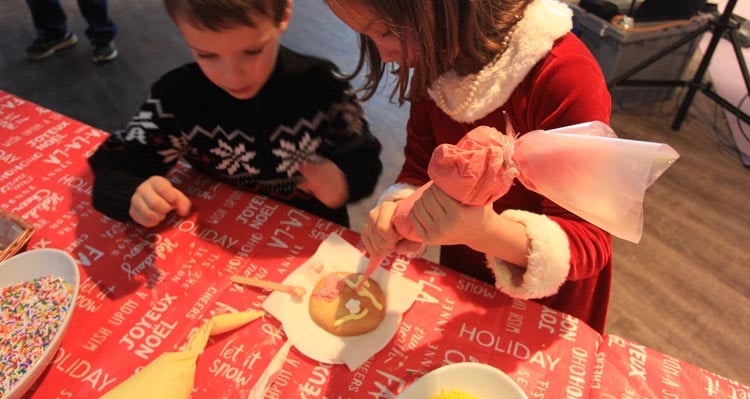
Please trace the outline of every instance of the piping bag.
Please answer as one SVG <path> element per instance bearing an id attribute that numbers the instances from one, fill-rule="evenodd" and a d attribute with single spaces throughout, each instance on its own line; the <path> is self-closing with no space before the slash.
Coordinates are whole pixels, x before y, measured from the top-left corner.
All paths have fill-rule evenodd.
<path id="1" fill-rule="evenodd" d="M 679 154 L 668 144 L 617 138 L 611 128 L 601 122 L 595 121 L 549 130 L 535 130 L 518 137 L 506 116 L 506 134 L 487 126 L 480 126 L 470 131 L 454 145 L 442 144 L 434 150 L 428 168 L 429 181 L 408 197 L 398 202 L 392 221 L 395 230 L 406 240 L 422 241 L 407 217 L 413 205 L 430 186 L 434 184 L 454 199 L 466 205 L 481 206 L 491 203 L 506 194 L 515 180 L 583 219 L 622 239 L 636 243 L 641 240 L 643 221 L 643 201 L 646 189 L 670 166 L 679 158 Z M 369 277 L 385 258 L 371 256 L 364 274 Z"/>
<path id="2" fill-rule="evenodd" d="M 221 334 L 240 327 L 253 321 L 265 315 L 263 310 L 222 314 L 214 316 L 191 335 L 183 350 L 175 352 L 167 352 L 160 355 L 140 371 L 128 378 L 104 395 L 99 399 L 118 399 L 122 398 L 155 399 L 167 398 L 176 399 L 187 399 L 191 397 L 195 375 L 197 358 L 202 353 L 208 342 L 209 336 Z"/>

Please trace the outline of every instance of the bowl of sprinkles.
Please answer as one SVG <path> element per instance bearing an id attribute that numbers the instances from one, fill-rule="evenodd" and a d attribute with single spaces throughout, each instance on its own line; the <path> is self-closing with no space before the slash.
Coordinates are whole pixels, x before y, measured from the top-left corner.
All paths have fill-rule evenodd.
<path id="1" fill-rule="evenodd" d="M 14 256 L 0 263 L 0 365 L 0 399 L 13 399 L 20 398 L 40 376 L 51 362 L 60 345 L 71 318 L 78 292 L 79 282 L 79 271 L 75 260 L 65 251 L 50 248 L 30 250 Z"/>
<path id="2" fill-rule="evenodd" d="M 524 392 L 507 374 L 496 368 L 486 364 L 470 362 L 461 362 L 443 366 L 428 373 L 416 380 L 397 396 L 397 399 L 528 399 Z"/>

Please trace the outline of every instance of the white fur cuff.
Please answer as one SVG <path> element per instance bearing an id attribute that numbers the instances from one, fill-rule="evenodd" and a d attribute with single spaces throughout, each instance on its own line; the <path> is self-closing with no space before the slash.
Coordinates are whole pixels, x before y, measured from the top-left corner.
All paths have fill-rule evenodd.
<path id="1" fill-rule="evenodd" d="M 377 202 L 377 206 L 386 201 L 398 201 L 406 198 L 419 188 L 410 184 L 400 183 L 396 183 L 392 185 L 382 193 Z"/>
<path id="2" fill-rule="evenodd" d="M 530 251 L 527 258 L 527 265 L 526 269 L 493 257 L 487 257 L 488 265 L 494 274 L 496 288 L 510 296 L 522 299 L 542 298 L 555 294 L 561 285 L 565 282 L 569 271 L 570 253 L 567 236 L 560 226 L 546 216 L 525 211 L 517 210 L 506 210 L 500 215 L 525 225 L 530 242 Z"/>

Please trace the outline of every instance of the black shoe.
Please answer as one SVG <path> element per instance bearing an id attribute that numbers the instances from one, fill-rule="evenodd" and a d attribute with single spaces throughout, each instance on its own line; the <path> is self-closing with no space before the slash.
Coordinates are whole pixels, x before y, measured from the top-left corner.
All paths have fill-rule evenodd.
<path id="1" fill-rule="evenodd" d="M 41 60 L 52 55 L 57 51 L 71 46 L 77 43 L 78 39 L 74 33 L 68 32 L 64 37 L 57 39 L 42 39 L 38 38 L 26 49 L 25 58 L 31 61 Z"/>
<path id="2" fill-rule="evenodd" d="M 92 62 L 99 63 L 110 61 L 115 59 L 118 55 L 117 49 L 112 41 L 105 44 L 99 45 L 94 46 Z"/>

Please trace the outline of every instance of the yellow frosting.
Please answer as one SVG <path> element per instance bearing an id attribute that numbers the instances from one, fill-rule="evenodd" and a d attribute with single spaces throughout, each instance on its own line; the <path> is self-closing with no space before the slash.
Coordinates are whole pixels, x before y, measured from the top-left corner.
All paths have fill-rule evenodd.
<path id="1" fill-rule="evenodd" d="M 443 390 L 438 394 L 434 395 L 427 399 L 478 399 L 476 396 L 465 393 L 458 390 L 452 390 L 448 391 Z"/>
<path id="2" fill-rule="evenodd" d="M 346 322 L 357 320 L 361 319 L 367 315 L 369 310 L 365 308 L 362 312 L 355 314 L 349 314 L 338 319 L 334 321 L 333 325 L 336 327 Z"/>
<path id="3" fill-rule="evenodd" d="M 383 306 L 375 297 L 369 289 L 367 289 L 370 285 L 369 281 L 365 281 L 363 285 L 365 288 L 361 288 L 355 292 L 360 296 L 368 298 L 376 309 L 381 310 Z M 360 282 L 364 277 L 364 275 L 358 276 L 356 283 L 349 280 L 344 280 L 347 285 L 352 289 L 355 289 Z"/>

